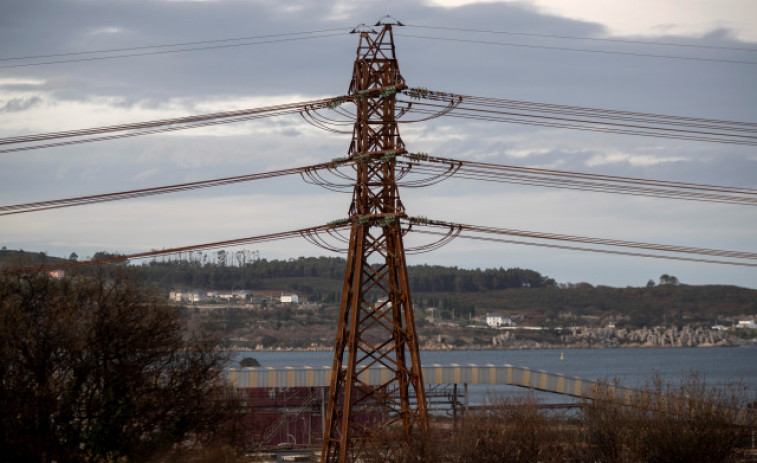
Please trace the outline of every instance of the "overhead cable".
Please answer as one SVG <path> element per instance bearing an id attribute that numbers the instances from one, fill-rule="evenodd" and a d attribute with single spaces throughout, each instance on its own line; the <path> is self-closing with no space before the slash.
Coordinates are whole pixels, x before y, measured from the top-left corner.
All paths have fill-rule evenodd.
<path id="1" fill-rule="evenodd" d="M 757 189 L 751 188 L 619 176 L 481 162 L 434 156 L 424 153 L 391 153 L 377 152 L 363 158 L 344 158 L 339 162 L 328 164 L 325 168 L 334 178 L 330 178 L 322 173 L 322 169 L 307 171 L 303 176 L 306 181 L 333 191 L 350 192 L 355 188 L 351 170 L 343 171 L 342 164 L 349 161 L 362 162 L 371 159 L 394 159 L 397 169 L 395 174 L 398 185 L 402 187 L 425 187 L 453 178 L 566 189 L 647 197 L 757 206 Z"/>
<path id="2" fill-rule="evenodd" d="M 92 195 L 4 206 L 0 206 L 0 216 L 9 215 L 91 204 L 150 196 L 194 190 L 278 177 L 295 174 L 302 174 L 331 167 L 332 163 L 321 163 L 312 165 L 253 174 L 242 175 L 209 180 L 205 180 L 171 185 Z"/>
<path id="3" fill-rule="evenodd" d="M 721 63 L 728 64 L 757 65 L 757 61 L 685 56 L 675 55 L 663 55 L 648 53 L 628 52 L 620 51 L 588 49 L 565 47 L 516 43 L 500 42 L 481 40 L 454 38 L 438 36 L 418 35 L 408 34 L 399 32 L 394 35 L 400 37 L 428 40 L 433 40 L 453 42 L 486 45 L 500 46 L 533 49 L 538 49 L 562 51 L 586 53 L 609 55 L 618 55 L 636 57 L 677 60 Z"/>
<path id="4" fill-rule="evenodd" d="M 577 251 L 617 255 L 631 257 L 653 258 L 660 259 L 712 264 L 744 266 L 749 267 L 757 267 L 757 264 L 750 263 L 709 259 L 678 256 L 661 255 L 638 252 L 621 251 L 617 250 L 573 246 L 548 243 L 517 240 L 498 238 L 487 236 L 479 236 L 463 233 L 459 233 L 457 237 L 466 239 L 506 244 L 510 244 L 541 247 L 573 251 Z M 425 230 L 414 230 L 414 233 L 426 234 L 436 236 L 445 236 L 447 233 Z"/>
<path id="5" fill-rule="evenodd" d="M 672 42 L 660 42 L 654 41 L 625 39 L 602 37 L 586 37 L 537 33 L 531 33 L 519 31 L 487 30 L 453 27 L 434 26 L 411 24 L 403 24 L 407 27 L 462 32 L 483 33 L 501 35 L 510 35 L 554 39 L 591 41 L 652 46 L 681 47 L 685 48 L 706 49 L 727 50 L 734 51 L 757 52 L 756 48 L 749 48 L 729 46 L 723 46 L 696 44 L 688 44 Z"/>
<path id="6" fill-rule="evenodd" d="M 411 99 L 398 101 L 409 106 L 408 112 L 416 112 L 422 114 L 433 114 L 449 106 L 449 101 L 456 101 L 455 105 L 441 116 L 559 128 L 574 129 L 621 134 L 745 145 L 757 145 L 757 123 L 681 116 L 677 116 L 543 103 L 466 95 L 415 88 L 402 92 Z"/>
<path id="7" fill-rule="evenodd" d="M 410 218 L 414 230 L 418 227 L 454 228 L 461 231 L 459 236 L 472 239 L 493 240 L 487 235 L 500 235 L 541 240 L 575 243 L 583 246 L 562 247 L 566 249 L 627 255 L 699 262 L 757 267 L 757 253 L 753 252 L 721 250 L 686 246 L 649 243 L 623 240 L 531 231 L 456 223 L 442 220 L 416 219 Z M 656 252 L 657 254 L 640 253 L 593 247 L 587 247 L 586 245 L 602 246 L 612 248 L 625 248 Z M 710 258 L 690 257 L 680 255 L 708 256 L 724 258 L 729 260 L 714 260 Z M 527 242 L 514 242 L 514 244 L 531 244 Z M 547 246 L 543 243 L 531 245 Z M 550 244 L 549 247 L 558 247 Z"/>
<path id="8" fill-rule="evenodd" d="M 421 218 L 408 218 L 411 233 L 422 233 L 447 237 L 457 237 L 494 242 L 555 248 L 588 252 L 594 252 L 639 257 L 666 259 L 704 263 L 757 267 L 757 258 L 757 253 L 749 252 L 720 250 L 686 246 L 658 244 L 561 234 L 472 225 L 459 223 Z M 382 226 L 375 219 L 370 223 L 362 222 L 359 217 L 352 220 L 338 220 L 328 224 L 288 231 L 228 240 L 156 250 L 131 254 L 119 254 L 104 258 L 81 261 L 72 261 L 41 266 L 1 270 L 2 274 L 51 271 L 91 265 L 113 263 L 125 263 L 129 261 L 185 252 L 207 250 L 301 237 L 313 243 L 313 237 L 319 235 L 347 229 L 356 224 L 372 226 Z M 542 240 L 534 242 L 496 238 L 490 235 L 509 236 Z M 622 251 L 611 249 L 616 247 L 658 252 L 654 254 L 632 251 Z M 577 246 L 548 243 L 549 241 L 568 242 L 583 245 Z M 686 257 L 689 256 L 711 256 L 731 260 L 720 260 L 704 257 Z M 587 245 L 604 246 L 610 249 L 585 246 Z M 433 230 L 440 228 L 448 230 L 444 232 Z M 449 230 L 456 230 L 452 234 Z"/>
<path id="9" fill-rule="evenodd" d="M 96 56 L 50 61 L 0 65 L 0 69 L 5 69 L 70 63 L 117 59 L 176 53 L 229 48 L 287 42 L 318 39 L 345 35 L 346 29 L 345 32 L 330 33 L 322 34 L 312 34 L 307 36 L 299 37 L 279 38 L 220 45 L 211 45 L 171 50 L 148 51 L 102 56 Z M 12 59 L 33 59 L 31 58 L 9 58 Z M 137 46 L 134 50 L 142 48 Z M 86 53 L 98 53 L 96 52 L 83 52 Z M 157 47 L 165 47 L 169 45 Z"/>
<path id="10" fill-rule="evenodd" d="M 117 125 L 48 133 L 0 138 L 0 146 L 15 145 L 25 145 L 23 146 L 0 149 L 0 154 L 43 148 L 57 147 L 73 144 L 107 140 L 188 129 L 228 123 L 240 122 L 260 118 L 298 113 L 308 109 L 321 108 L 340 103 L 350 98 L 342 96 L 286 104 L 199 115 Z M 33 143 L 72 138 L 73 140 L 27 145 Z M 114 133 L 115 135 L 93 136 Z"/>
<path id="11" fill-rule="evenodd" d="M 427 175 L 432 181 L 411 181 L 409 186 L 425 186 L 450 177 L 506 183 L 610 193 L 746 205 L 757 206 L 757 189 L 678 182 L 565 171 L 469 161 L 425 155 L 421 157 L 417 154 L 407 154 L 395 161 L 402 172 Z M 10 205 L 0 207 L 0 216 L 32 212 L 180 192 L 266 179 L 295 174 L 300 174 L 309 182 L 333 187 L 342 185 L 328 183 L 324 180 L 313 182 L 317 171 L 332 170 L 360 161 L 347 158 L 336 163 L 334 161 L 286 169 L 221 178 L 139 189 Z M 350 180 L 345 174 L 339 173 L 340 178 Z"/>
<path id="12" fill-rule="evenodd" d="M 69 56 L 77 56 L 91 54 L 116 53 L 121 52 L 174 47 L 216 43 L 233 42 L 254 40 L 316 34 L 328 32 L 343 31 L 348 30 L 344 28 L 334 28 L 328 29 L 298 32 L 271 34 L 221 39 L 208 40 L 165 44 L 149 45 L 134 47 L 109 49 L 82 51 L 51 54 L 0 58 L 0 61 L 5 61 L 35 59 Z"/>
<path id="13" fill-rule="evenodd" d="M 327 224 L 295 230 L 213 242 L 193 245 L 183 246 L 130 254 L 118 254 L 103 258 L 80 261 L 72 261 L 33 267 L 15 268 L 7 268 L 0 270 L 0 274 L 12 274 L 32 272 L 43 272 L 55 270 L 62 270 L 77 267 L 114 263 L 126 263 L 132 260 L 137 260 L 191 251 L 204 251 L 221 248 L 240 246 L 249 244 L 274 241 L 302 237 L 306 234 L 314 234 L 323 233 L 333 230 L 348 228 L 344 225 Z"/>
<path id="14" fill-rule="evenodd" d="M 434 175 L 449 171 L 451 167 L 455 168 L 452 177 L 474 180 L 559 188 L 639 196 L 643 196 L 757 206 L 757 189 L 692 183 L 587 173 L 479 162 L 415 154 L 407 154 L 397 161 L 398 166 L 417 174 Z"/>

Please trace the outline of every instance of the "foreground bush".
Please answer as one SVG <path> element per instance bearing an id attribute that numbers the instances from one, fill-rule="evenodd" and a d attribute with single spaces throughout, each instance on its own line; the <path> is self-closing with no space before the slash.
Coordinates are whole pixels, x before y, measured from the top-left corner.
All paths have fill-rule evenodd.
<path id="1" fill-rule="evenodd" d="M 583 425 L 586 430 L 588 444 L 585 459 L 595 461 L 686 462 L 728 462 L 737 459 L 739 449 L 750 447 L 752 435 L 755 431 L 755 410 L 748 411 L 748 393 L 742 385 L 734 384 L 718 388 L 708 388 L 703 378 L 696 374 L 691 374 L 683 379 L 678 386 L 666 385 L 658 376 L 643 390 L 620 394 L 610 385 L 598 386 L 594 392 L 594 399 L 586 404 L 583 415 Z"/>
<path id="2" fill-rule="evenodd" d="M 200 330 L 188 331 L 177 311 L 144 292 L 136 282 L 122 275 L 108 278 L 104 274 L 54 279 L 43 273 L 0 275 L 0 461 L 16 462 L 31 461 L 145 461 L 159 454 L 163 460 L 179 449 L 211 442 L 223 423 L 228 423 L 232 405 L 229 392 L 219 376 L 226 358 L 215 350 L 216 339 Z"/>
<path id="3" fill-rule="evenodd" d="M 432 425 L 430 429 L 407 436 L 400 431 L 389 430 L 377 433 L 366 444 L 360 458 L 364 461 L 374 463 L 384 461 L 394 463 L 417 462 L 447 462 L 452 463 L 479 462 L 484 463 L 559 462 L 574 455 L 572 447 L 567 442 L 566 434 L 575 434 L 564 426 L 563 420 L 540 409 L 537 402 L 531 399 L 512 401 L 500 401 L 485 411 L 472 412 L 459 421 L 454 429 L 443 429 Z"/>
<path id="4" fill-rule="evenodd" d="M 748 396 L 747 390 L 738 385 L 709 389 L 698 375 L 692 374 L 684 379 L 678 387 L 666 385 L 658 377 L 640 391 L 623 390 L 612 384 L 599 384 L 594 388 L 592 400 L 585 400 L 578 411 L 560 413 L 540 407 L 534 400 L 502 401 L 485 410 L 469 413 L 456 424 L 455 428 L 436 425 L 408 436 L 399 430 L 385 430 L 377 433 L 363 445 L 359 460 L 371 463 L 439 462 L 446 463 L 479 462 L 605 462 L 609 463 L 718 462 L 746 461 L 742 450 L 750 448 L 757 429 L 754 410 L 747 410 Z"/>

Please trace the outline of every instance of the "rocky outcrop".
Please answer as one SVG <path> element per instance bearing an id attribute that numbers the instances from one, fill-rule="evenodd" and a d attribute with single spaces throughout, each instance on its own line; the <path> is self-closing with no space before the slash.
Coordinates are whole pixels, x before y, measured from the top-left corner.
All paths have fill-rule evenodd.
<path id="1" fill-rule="evenodd" d="M 634 346 L 647 347 L 687 347 L 710 346 L 722 346 L 730 344 L 727 337 L 727 332 L 712 329 L 700 326 L 685 325 L 680 328 L 674 327 L 659 327 L 635 329 L 615 328 L 570 327 L 565 329 L 557 330 L 560 334 L 560 344 L 553 343 L 553 347 L 630 347 Z M 507 347 L 512 348 L 526 347 L 534 344 L 532 340 L 519 339 L 518 332 L 513 330 L 497 334 L 492 337 L 492 348 L 499 348 Z"/>

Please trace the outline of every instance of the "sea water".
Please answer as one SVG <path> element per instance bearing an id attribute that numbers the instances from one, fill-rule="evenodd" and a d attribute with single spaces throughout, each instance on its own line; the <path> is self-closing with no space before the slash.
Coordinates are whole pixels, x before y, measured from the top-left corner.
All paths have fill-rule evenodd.
<path id="1" fill-rule="evenodd" d="M 675 387 L 685 377 L 695 373 L 712 387 L 721 387 L 728 383 L 738 382 L 747 388 L 751 400 L 757 400 L 757 346 L 741 346 L 737 347 L 661 348 L 620 348 L 586 349 L 462 350 L 438 351 L 421 351 L 421 365 L 479 364 L 510 365 L 578 377 L 589 380 L 616 381 L 623 386 L 642 387 L 658 376 Z M 332 366 L 333 353 L 328 351 L 250 351 L 235 353 L 234 360 L 253 356 L 265 367 Z M 492 385 L 469 385 L 471 406 L 506 398 L 520 397 L 532 393 L 524 389 L 512 386 Z M 568 398 L 553 394 L 539 393 L 534 396 L 539 400 L 549 403 L 570 402 Z"/>

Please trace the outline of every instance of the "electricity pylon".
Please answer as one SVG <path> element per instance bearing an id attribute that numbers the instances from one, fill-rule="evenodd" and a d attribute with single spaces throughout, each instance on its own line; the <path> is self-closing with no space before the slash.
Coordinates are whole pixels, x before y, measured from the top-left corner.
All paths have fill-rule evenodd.
<path id="1" fill-rule="evenodd" d="M 407 215 L 400 200 L 395 175 L 395 156 L 406 152 L 395 117 L 395 93 L 406 88 L 397 63 L 391 24 L 384 23 L 380 32 L 361 31 L 349 94 L 355 97 L 356 115 L 349 155 L 355 162 L 356 179 L 350 211 L 351 230 L 336 341 L 321 462 L 345 462 L 358 441 L 374 430 L 400 424 L 407 434 L 415 427 L 425 428 L 427 419 L 426 402 L 400 222 Z M 384 366 L 388 371 L 378 386 L 368 379 L 368 367 Z"/>

